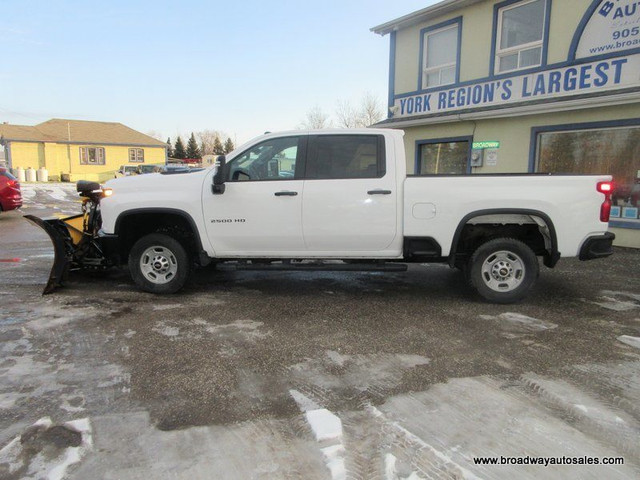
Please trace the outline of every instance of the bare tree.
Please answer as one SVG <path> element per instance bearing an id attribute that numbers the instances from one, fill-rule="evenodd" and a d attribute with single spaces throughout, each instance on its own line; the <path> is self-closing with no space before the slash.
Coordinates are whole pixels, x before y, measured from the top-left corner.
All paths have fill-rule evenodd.
<path id="1" fill-rule="evenodd" d="M 156 130 L 151 130 L 147 132 L 146 135 L 161 141 L 163 140 L 163 137 L 162 133 Z"/>
<path id="2" fill-rule="evenodd" d="M 204 130 L 195 133 L 196 137 L 201 145 L 201 151 L 202 155 L 210 155 L 215 154 L 214 149 L 216 137 L 220 143 L 220 139 L 223 135 L 219 131 L 211 130 Z"/>
<path id="3" fill-rule="evenodd" d="M 332 125 L 330 120 L 328 116 L 323 112 L 319 106 L 315 106 L 307 112 L 304 120 L 299 124 L 298 128 L 303 129 L 319 129 L 330 128 Z"/>
<path id="4" fill-rule="evenodd" d="M 384 119 L 384 111 L 378 98 L 368 91 L 361 100 L 360 116 L 363 126 L 370 126 Z"/>
<path id="5" fill-rule="evenodd" d="M 359 108 L 354 108 L 348 101 L 342 100 L 338 101 L 336 111 L 336 116 L 340 127 L 347 128 L 362 128 L 370 126 L 380 121 L 385 117 L 379 101 L 373 94 L 368 93 L 363 96 Z"/>
<path id="6" fill-rule="evenodd" d="M 338 100 L 335 114 L 337 119 L 338 126 L 342 128 L 355 128 L 359 126 L 358 112 L 354 109 L 348 101 L 344 100 Z"/>

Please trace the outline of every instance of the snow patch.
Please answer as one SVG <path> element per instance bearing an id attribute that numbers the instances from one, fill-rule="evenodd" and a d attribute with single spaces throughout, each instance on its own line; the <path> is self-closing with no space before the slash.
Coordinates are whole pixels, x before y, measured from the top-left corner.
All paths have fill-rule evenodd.
<path id="1" fill-rule="evenodd" d="M 496 316 L 490 315 L 479 315 L 484 320 L 499 321 L 503 327 L 510 330 L 516 330 L 522 332 L 538 332 L 551 329 L 555 329 L 558 325 L 553 323 L 527 316 L 522 314 L 511 312 L 506 312 Z"/>
<path id="2" fill-rule="evenodd" d="M 61 188 L 57 187 L 53 187 L 53 188 L 46 189 L 43 191 L 51 197 L 59 201 L 63 202 L 67 202 L 71 200 L 67 197 L 67 192 Z"/>
<path id="3" fill-rule="evenodd" d="M 184 306 L 181 304 L 166 304 L 164 305 L 154 305 L 153 308 L 154 311 L 161 311 L 173 309 L 181 308 Z"/>
<path id="4" fill-rule="evenodd" d="M 328 350 L 326 353 L 327 357 L 336 364 L 340 366 L 343 366 L 345 362 L 349 357 L 345 355 L 341 355 L 341 354 L 335 351 Z"/>
<path id="5" fill-rule="evenodd" d="M 22 464 L 18 458 L 22 450 L 22 446 L 20 440 L 20 436 L 14 438 L 11 442 L 1 449 L 0 450 L 0 465 L 3 464 L 8 465 L 9 473 L 11 474 L 15 472 L 21 468 Z"/>
<path id="6" fill-rule="evenodd" d="M 62 480 L 66 475 L 69 467 L 80 462 L 83 457 L 93 446 L 92 429 L 88 418 L 67 422 L 61 428 L 80 434 L 80 442 L 78 446 L 59 447 L 44 435 L 53 428 L 53 423 L 49 417 L 43 417 L 32 425 L 26 433 L 31 432 L 26 438 L 22 435 L 17 436 L 8 444 L 0 450 L 0 464 L 8 465 L 9 473 L 14 474 L 23 469 L 24 473 L 20 478 L 31 479 Z M 23 444 L 35 436 L 40 435 L 40 440 L 33 445 L 42 445 L 41 450 L 35 453 L 29 449 L 23 449 Z"/>
<path id="7" fill-rule="evenodd" d="M 335 445 L 323 448 L 321 450 L 325 459 L 325 463 L 330 471 L 333 480 L 346 480 L 346 469 L 344 457 L 345 449 L 342 444 Z"/>
<path id="8" fill-rule="evenodd" d="M 627 345 L 640 349 L 640 337 L 635 337 L 626 335 L 622 335 L 622 336 L 617 337 L 617 340 Z"/>
<path id="9" fill-rule="evenodd" d="M 419 355 L 401 354 L 369 354 L 345 355 L 328 349 L 323 358 L 312 358 L 291 366 L 289 368 L 292 375 L 307 383 L 311 382 L 324 389 L 336 389 L 351 388 L 360 391 L 366 391 L 370 389 L 392 389 L 400 383 L 405 372 L 415 367 L 429 364 L 430 359 Z M 337 373 L 335 366 L 341 367 Z"/>
<path id="10" fill-rule="evenodd" d="M 398 475 L 396 468 L 397 458 L 392 453 L 387 453 L 385 456 L 385 476 L 386 480 L 423 480 L 423 477 L 420 476 L 413 470 L 409 476 L 403 478 Z"/>
<path id="11" fill-rule="evenodd" d="M 342 442 L 342 422 L 338 417 L 327 409 L 321 408 L 312 400 L 296 390 L 290 390 L 290 393 L 298 405 L 301 411 L 305 412 L 305 417 L 312 430 L 317 441 L 327 446 L 320 448 L 325 460 L 325 464 L 331 473 L 332 480 L 346 480 L 345 452 L 345 448 Z"/>
<path id="12" fill-rule="evenodd" d="M 584 412 L 584 413 L 588 413 L 589 410 L 588 409 L 586 406 L 579 404 L 574 404 L 574 407 Z"/>
<path id="13" fill-rule="evenodd" d="M 306 418 L 313 431 L 317 441 L 321 441 L 342 438 L 342 424 L 339 418 L 327 409 L 321 408 L 323 409 L 310 410 L 305 413 Z"/>
<path id="14" fill-rule="evenodd" d="M 640 294 L 630 293 L 632 292 L 602 290 L 598 299 L 600 301 L 595 301 L 583 300 L 609 310 L 618 311 L 629 311 L 640 307 Z"/>
<path id="15" fill-rule="evenodd" d="M 163 322 L 158 322 L 155 327 L 152 328 L 153 331 L 162 335 L 169 337 L 177 337 L 180 332 L 180 328 L 167 325 Z"/>
<path id="16" fill-rule="evenodd" d="M 288 391 L 292 397 L 296 402 L 301 411 L 305 412 L 311 410 L 317 410 L 321 407 L 315 402 L 304 395 L 295 389 L 292 389 Z"/>
<path id="17" fill-rule="evenodd" d="M 237 320 L 228 324 L 218 325 L 211 325 L 206 327 L 206 331 L 212 334 L 221 335 L 227 335 L 240 334 L 249 340 L 253 340 L 253 341 L 265 338 L 270 335 L 270 332 L 262 332 L 258 330 L 264 325 L 264 323 L 247 319 L 240 320 Z"/>
<path id="18" fill-rule="evenodd" d="M 447 455 L 431 446 L 422 439 L 405 428 L 397 422 L 388 420 L 380 410 L 373 406 L 369 405 L 366 410 L 376 418 L 383 421 L 388 425 L 395 429 L 400 433 L 408 440 L 418 445 L 423 449 L 428 451 L 453 469 L 458 471 L 460 475 L 454 478 L 462 478 L 468 480 L 479 480 L 481 479 L 471 472 L 455 462 Z M 394 470 L 395 468 L 395 461 L 394 463 Z"/>

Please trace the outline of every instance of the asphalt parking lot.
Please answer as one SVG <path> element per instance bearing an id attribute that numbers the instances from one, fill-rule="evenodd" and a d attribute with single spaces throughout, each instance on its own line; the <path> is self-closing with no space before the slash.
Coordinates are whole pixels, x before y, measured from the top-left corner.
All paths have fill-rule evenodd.
<path id="1" fill-rule="evenodd" d="M 501 306 L 484 303 L 465 286 L 460 273 L 440 265 L 415 265 L 405 273 L 316 273 L 199 271 L 181 294 L 161 297 L 137 291 L 126 271 L 115 271 L 104 277 L 78 275 L 54 295 L 40 296 L 54 256 L 47 235 L 20 217 L 27 213 L 42 215 L 80 211 L 69 185 L 24 186 L 25 204 L 21 212 L 0 213 L 0 478 L 208 479 L 212 478 L 399 479 L 446 478 L 640 478 L 640 250 L 617 249 L 614 258 L 590 262 L 563 259 L 555 270 L 544 269 L 532 294 L 520 305 Z M 624 459 L 616 465 L 478 465 L 478 458 L 516 458 Z"/>

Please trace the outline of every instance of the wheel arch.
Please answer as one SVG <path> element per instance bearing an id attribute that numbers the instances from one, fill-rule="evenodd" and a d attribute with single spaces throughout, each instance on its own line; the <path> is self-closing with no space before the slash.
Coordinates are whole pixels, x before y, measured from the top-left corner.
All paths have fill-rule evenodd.
<path id="1" fill-rule="evenodd" d="M 474 211 L 469 213 L 462 218 L 457 227 L 454 234 L 448 259 L 449 265 L 454 266 L 456 262 L 456 255 L 460 253 L 459 250 L 465 226 L 469 225 L 470 221 L 479 217 L 500 215 L 513 216 L 517 216 L 522 215 L 531 217 L 540 219 L 546 227 L 548 231 L 549 245 L 545 246 L 546 253 L 544 257 L 544 264 L 548 267 L 553 268 L 559 259 L 561 254 L 558 250 L 558 245 L 556 229 L 550 217 L 545 213 L 541 211 L 532 209 L 510 208 L 497 208 L 495 209 L 486 209 Z M 539 231 L 541 226 L 537 221 Z M 542 237 L 546 236 L 541 231 Z"/>
<path id="2" fill-rule="evenodd" d="M 202 263 L 208 257 L 204 251 L 201 237 L 195 221 L 190 214 L 182 210 L 170 208 L 160 208 L 152 207 L 150 208 L 140 208 L 123 211 L 117 218 L 114 227 L 114 233 L 120 241 L 121 253 L 126 256 L 131 248 L 134 242 L 143 235 L 157 232 L 159 227 L 167 227 L 172 225 L 187 229 L 187 233 L 192 237 L 195 257 Z M 136 225 L 136 232 L 132 234 L 127 228 L 134 221 Z M 150 223 L 155 219 L 158 223 Z"/>

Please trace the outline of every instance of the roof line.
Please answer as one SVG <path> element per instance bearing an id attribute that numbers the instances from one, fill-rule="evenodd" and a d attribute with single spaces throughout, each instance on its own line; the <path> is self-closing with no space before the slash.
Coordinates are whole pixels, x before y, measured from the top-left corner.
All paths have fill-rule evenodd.
<path id="1" fill-rule="evenodd" d="M 372 32 L 383 36 L 393 31 L 409 27 L 416 24 L 438 17 L 484 0 L 444 0 L 440 2 L 425 8 L 384 23 L 370 29 Z"/>

